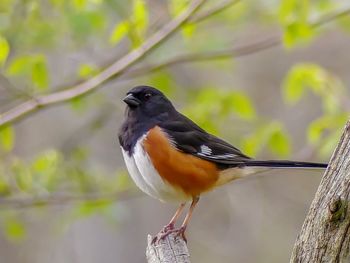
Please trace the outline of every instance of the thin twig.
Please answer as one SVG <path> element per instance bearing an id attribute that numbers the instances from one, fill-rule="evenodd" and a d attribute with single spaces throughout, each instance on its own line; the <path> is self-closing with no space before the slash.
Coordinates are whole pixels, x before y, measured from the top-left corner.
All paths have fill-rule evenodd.
<path id="1" fill-rule="evenodd" d="M 7 91 L 15 96 L 18 96 L 27 95 L 23 93 L 25 92 L 19 89 L 10 82 L 8 78 L 6 78 L 1 72 L 0 75 L 0 88 Z"/>
<path id="2" fill-rule="evenodd" d="M 316 28 L 330 22 L 332 22 L 338 19 L 348 15 L 350 14 L 350 6 L 346 7 L 341 10 L 334 11 L 329 14 L 323 16 L 319 19 L 316 21 L 311 23 L 311 25 L 315 28 Z"/>
<path id="3" fill-rule="evenodd" d="M 28 208 L 44 206 L 51 205 L 67 205 L 76 202 L 87 202 L 85 201 L 94 202 L 106 202 L 118 200 L 125 200 L 133 198 L 140 196 L 138 192 L 129 190 L 129 191 L 120 192 L 104 194 L 104 193 L 83 194 L 79 195 L 61 194 L 51 194 L 46 196 L 15 198 L 0 198 L 0 207 L 5 208 L 7 207 L 13 209 Z"/>
<path id="4" fill-rule="evenodd" d="M 212 60 L 226 58 L 231 57 L 235 57 L 235 58 L 252 54 L 264 50 L 274 47 L 280 44 L 280 36 L 271 36 L 271 37 L 248 44 L 240 46 L 217 51 L 197 52 L 199 53 L 180 55 L 160 63 L 147 65 L 127 71 L 122 77 L 124 78 L 124 76 L 127 78 L 134 77 L 142 75 L 159 70 L 165 67 L 171 66 L 182 63 L 191 62 Z"/>
<path id="5" fill-rule="evenodd" d="M 191 23 L 198 23 L 215 15 L 240 2 L 240 0 L 223 0 L 210 9 L 202 12 L 199 12 L 191 18 L 188 22 Z"/>

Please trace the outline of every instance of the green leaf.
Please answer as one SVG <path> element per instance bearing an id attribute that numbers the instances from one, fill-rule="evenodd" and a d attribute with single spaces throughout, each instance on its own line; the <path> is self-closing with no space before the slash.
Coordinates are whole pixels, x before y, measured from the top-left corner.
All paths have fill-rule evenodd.
<path id="1" fill-rule="evenodd" d="M 97 11 L 92 11 L 88 10 L 90 11 L 82 11 L 71 14 L 70 15 L 69 17 L 71 29 L 73 30 L 73 35 L 76 39 L 77 40 L 83 41 L 97 33 L 103 32 L 103 30 L 106 24 L 106 19 L 103 13 Z"/>
<path id="2" fill-rule="evenodd" d="M 317 143 L 320 139 L 323 132 L 327 127 L 325 125 L 326 123 L 324 118 L 319 118 L 311 123 L 308 128 L 307 133 L 307 138 L 309 142 L 313 144 Z"/>
<path id="3" fill-rule="evenodd" d="M 338 130 L 342 128 L 348 119 L 348 115 L 345 111 L 335 115 L 326 115 L 319 118 L 313 121 L 309 126 L 307 132 L 307 138 L 310 143 L 315 144 L 321 142 L 322 135 L 324 135 L 326 131 Z M 322 142 L 323 144 L 323 140 L 322 138 Z"/>
<path id="4" fill-rule="evenodd" d="M 194 94 L 195 101 L 191 101 L 190 105 L 185 111 L 187 115 L 198 123 L 199 125 L 213 133 L 218 134 L 218 130 L 217 126 L 224 123 L 230 115 L 235 115 L 244 120 L 252 120 L 256 115 L 256 113 L 252 103 L 248 96 L 241 91 L 224 91 L 217 88 L 209 87 L 201 89 Z"/>
<path id="5" fill-rule="evenodd" d="M 31 71 L 32 65 L 32 56 L 26 55 L 22 56 L 20 56 L 13 59 L 10 64 L 7 70 L 7 73 L 10 75 L 20 75 L 27 74 Z"/>
<path id="6" fill-rule="evenodd" d="M 290 153 L 290 149 L 291 149 L 289 137 L 281 130 L 283 129 L 276 129 L 271 135 L 268 142 L 268 146 L 271 151 L 279 156 L 284 157 L 288 156 Z"/>
<path id="7" fill-rule="evenodd" d="M 133 25 L 140 36 L 143 36 L 144 32 L 148 25 L 148 14 L 147 7 L 144 0 L 134 0 L 133 11 L 133 15 L 132 19 L 133 21 Z"/>
<path id="8" fill-rule="evenodd" d="M 303 42 L 309 41 L 313 35 L 313 32 L 312 27 L 307 24 L 299 23 L 292 23 L 294 24 L 287 25 L 283 36 L 283 42 L 287 48 L 292 47 L 297 44 Z"/>
<path id="9" fill-rule="evenodd" d="M 336 115 L 343 111 L 342 104 L 343 106 L 343 98 L 347 96 L 347 92 L 345 87 L 341 80 L 327 71 L 323 68 L 316 64 L 308 63 L 301 63 L 296 65 L 290 70 L 285 79 L 283 85 L 283 93 L 284 99 L 287 103 L 292 104 L 298 102 L 308 89 L 318 96 L 321 97 L 323 110 L 326 115 Z"/>
<path id="10" fill-rule="evenodd" d="M 63 165 L 63 158 L 59 152 L 55 150 L 47 150 L 37 155 L 31 164 L 31 169 L 32 179 L 36 187 L 40 187 L 40 189 L 45 189 L 45 192 L 52 192 L 57 189 L 58 185 L 58 180 L 62 179 L 62 173 L 66 173 L 65 168 Z"/>
<path id="11" fill-rule="evenodd" d="M 274 121 L 264 125 L 255 130 L 254 132 L 243 139 L 241 147 L 244 152 L 251 156 L 255 156 L 259 152 L 267 146 L 270 151 L 275 154 L 279 156 L 289 156 L 291 149 L 290 140 L 287 134 L 284 133 L 282 125 L 279 123 Z"/>
<path id="12" fill-rule="evenodd" d="M 77 10 L 81 10 L 84 9 L 87 3 L 87 0 L 74 0 L 72 1 L 74 6 Z"/>
<path id="13" fill-rule="evenodd" d="M 127 21 L 123 21 L 115 26 L 110 36 L 109 41 L 110 43 L 115 45 L 116 44 L 124 37 L 128 34 L 129 28 L 129 24 Z"/>
<path id="14" fill-rule="evenodd" d="M 314 34 L 314 30 L 308 21 L 311 10 L 310 5 L 308 0 L 282 0 L 279 9 L 279 18 L 280 22 L 284 27 L 284 32 L 283 41 L 286 47 L 291 47 L 296 44 L 310 40 Z"/>
<path id="15" fill-rule="evenodd" d="M 189 4 L 189 0 L 172 0 L 170 6 L 171 12 L 173 16 L 177 16 L 178 15 L 187 8 L 188 4 Z"/>
<path id="16" fill-rule="evenodd" d="M 38 56 L 34 59 L 32 67 L 32 79 L 33 83 L 37 86 L 40 91 L 45 91 L 48 87 L 48 74 L 46 58 L 43 56 Z"/>
<path id="17" fill-rule="evenodd" d="M 0 164 L 0 197 L 5 197 L 11 195 L 13 189 L 12 188 L 12 178 L 11 176 L 7 176 L 8 172 L 7 167 L 5 167 L 1 161 Z"/>
<path id="18" fill-rule="evenodd" d="M 19 161 L 12 163 L 12 170 L 15 176 L 14 177 L 16 184 L 19 189 L 24 192 L 30 192 L 33 188 L 33 178 L 31 173 L 27 166 Z"/>
<path id="19" fill-rule="evenodd" d="M 288 74 L 283 84 L 283 96 L 285 101 L 290 104 L 294 104 L 300 100 L 304 93 L 304 87 L 301 75 L 299 70 L 293 68 Z"/>
<path id="20" fill-rule="evenodd" d="M 192 23 L 188 23 L 184 25 L 183 25 L 181 29 L 182 35 L 185 37 L 183 38 L 189 39 L 193 36 L 196 29 L 196 25 Z"/>
<path id="21" fill-rule="evenodd" d="M 342 128 L 334 130 L 329 136 L 328 136 L 322 140 L 322 143 L 319 151 L 318 152 L 320 156 L 325 158 L 329 158 L 329 155 L 333 152 L 336 147 L 337 143 L 338 143 L 340 138 L 343 131 L 343 129 Z"/>
<path id="22" fill-rule="evenodd" d="M 10 47 L 8 42 L 5 37 L 4 37 L 0 35 L 0 65 L 2 65 L 6 62 L 8 55 L 10 51 Z"/>
<path id="23" fill-rule="evenodd" d="M 8 218 L 3 222 L 4 226 L 5 233 L 8 238 L 13 241 L 19 241 L 23 239 L 26 235 L 26 229 L 24 224 L 16 219 L 12 217 L 10 218 Z"/>
<path id="24" fill-rule="evenodd" d="M 87 107 L 88 105 L 86 99 L 83 97 L 78 97 L 73 99 L 69 102 L 71 107 L 75 112 L 80 113 L 84 112 L 88 107 Z"/>
<path id="25" fill-rule="evenodd" d="M 178 16 L 181 13 L 188 7 L 189 3 L 189 1 L 187 0 L 172 0 L 170 5 L 170 9 L 171 13 L 173 16 L 174 17 Z M 194 32 L 196 28 L 196 25 L 192 23 L 185 23 L 185 24 L 181 26 L 181 32 L 183 37 L 187 39 L 192 37 Z"/>
<path id="26" fill-rule="evenodd" d="M 78 72 L 78 76 L 82 78 L 85 78 L 90 77 L 94 75 L 98 72 L 97 68 L 93 65 L 89 64 L 81 64 L 79 67 Z"/>
<path id="27" fill-rule="evenodd" d="M 48 150 L 36 157 L 32 165 L 33 169 L 35 172 L 39 172 L 45 174 L 52 173 L 53 170 L 56 170 L 60 159 L 60 156 L 58 152 L 54 150 Z"/>
<path id="28" fill-rule="evenodd" d="M 230 105 L 231 110 L 236 113 L 240 118 L 249 120 L 253 119 L 256 115 L 256 113 L 252 103 L 249 97 L 243 93 L 241 92 L 231 92 L 227 94 L 226 100 Z"/>
<path id="29" fill-rule="evenodd" d="M 309 88 L 315 93 L 321 95 L 326 86 L 327 78 L 327 73 L 319 66 L 315 64 L 309 63 L 301 63 L 296 65 L 290 70 L 285 79 L 283 83 L 283 90 L 284 100 L 288 103 L 293 104 L 299 101 L 302 97 L 305 92 L 305 88 Z"/>
<path id="30" fill-rule="evenodd" d="M 10 75 L 21 75 L 30 76 L 33 84 L 41 91 L 47 90 L 49 81 L 49 77 L 46 58 L 44 55 L 39 54 L 35 55 L 26 55 L 20 56 L 14 59 L 11 63 L 6 72 Z"/>
<path id="31" fill-rule="evenodd" d="M 246 137 L 242 139 L 241 144 L 241 148 L 243 152 L 249 156 L 256 156 L 256 155 L 261 149 L 262 144 L 259 141 L 258 136 L 254 136 L 256 135 L 254 134 L 251 135 Z"/>
<path id="32" fill-rule="evenodd" d="M 11 151 L 13 149 L 15 140 L 15 132 L 12 126 L 8 125 L 7 125 L 3 127 L 0 127 L 0 145 L 3 150 L 7 152 Z"/>

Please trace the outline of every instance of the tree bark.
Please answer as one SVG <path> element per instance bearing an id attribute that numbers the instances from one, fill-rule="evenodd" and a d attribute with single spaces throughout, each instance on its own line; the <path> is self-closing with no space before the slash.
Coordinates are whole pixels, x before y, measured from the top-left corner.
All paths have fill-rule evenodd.
<path id="1" fill-rule="evenodd" d="M 342 262 L 350 262 L 350 255 L 349 251 L 350 245 L 350 209 L 349 205 L 350 187 L 350 123 L 348 122 L 345 128 L 339 144 L 334 152 L 328 167 L 323 177 L 304 223 L 295 243 L 290 262 L 307 262 L 318 263 L 325 262 L 329 263 Z"/>
<path id="2" fill-rule="evenodd" d="M 163 239 L 152 243 L 153 236 L 148 235 L 148 245 L 146 250 L 147 262 L 150 263 L 190 263 L 190 257 L 186 242 L 181 235 L 177 235 L 176 233 L 171 233 Z"/>

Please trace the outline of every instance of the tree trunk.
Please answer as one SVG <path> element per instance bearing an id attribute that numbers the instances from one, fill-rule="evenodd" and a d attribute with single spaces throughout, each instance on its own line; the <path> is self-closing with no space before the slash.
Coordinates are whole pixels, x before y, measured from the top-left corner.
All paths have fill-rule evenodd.
<path id="1" fill-rule="evenodd" d="M 350 244 L 350 209 L 349 205 L 350 187 L 350 124 L 348 121 L 338 146 L 334 152 L 328 167 L 323 177 L 304 223 L 295 243 L 290 262 L 309 262 L 316 263 L 325 262 L 329 263 L 340 262 L 350 262 L 350 256 L 349 252 Z"/>

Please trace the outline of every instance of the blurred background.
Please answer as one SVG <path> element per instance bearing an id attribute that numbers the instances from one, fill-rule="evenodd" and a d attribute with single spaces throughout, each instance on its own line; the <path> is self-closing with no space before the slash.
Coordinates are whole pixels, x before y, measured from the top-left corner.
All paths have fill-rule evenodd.
<path id="1" fill-rule="evenodd" d="M 117 132 L 123 118 L 125 106 L 121 100 L 127 91 L 137 85 L 151 85 L 160 89 L 175 103 L 177 108 L 207 130 L 226 139 L 247 154 L 260 159 L 291 159 L 309 161 L 328 162 L 350 112 L 349 94 L 350 74 L 350 7 L 346 1 L 271 0 L 267 1 L 188 0 L 0 0 L 0 248 L 1 262 L 16 263 L 88 263 L 145 262 L 146 234 L 155 234 L 167 223 L 177 206 L 173 204 L 164 204 L 141 193 L 130 180 L 125 169 L 117 139 Z M 284 172 L 276 171 L 245 180 L 233 182 L 203 196 L 195 212 L 187 233 L 192 262 L 288 262 L 297 235 L 301 227 L 322 175 L 322 171 L 302 171 Z M 104 77 L 113 63 L 117 63 L 112 73 Z M 151 43 L 154 33 L 164 38 Z M 130 51 L 137 59 L 130 65 Z M 33 104 L 41 106 L 34 111 L 29 110 Z M 89 87 L 80 93 L 81 84 Z M 175 26 L 170 33 L 168 23 Z M 146 47 L 151 44 L 155 46 L 150 50 Z"/>

